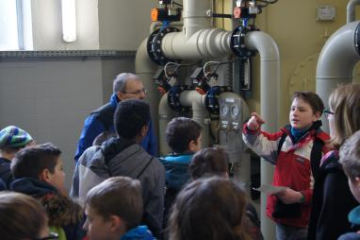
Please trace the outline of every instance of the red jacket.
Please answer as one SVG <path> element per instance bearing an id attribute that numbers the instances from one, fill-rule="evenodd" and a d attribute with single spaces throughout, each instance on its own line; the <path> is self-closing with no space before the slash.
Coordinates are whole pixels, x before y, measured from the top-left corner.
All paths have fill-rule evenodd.
<path id="1" fill-rule="evenodd" d="M 255 131 L 250 131 L 245 124 L 243 130 L 243 139 L 249 148 L 267 161 L 275 165 L 275 170 L 273 178 L 273 186 L 286 186 L 296 191 L 302 192 L 305 197 L 305 202 L 300 206 L 301 210 L 301 216 L 297 218 L 274 218 L 272 215 L 278 200 L 276 195 L 269 195 L 267 200 L 266 215 L 276 222 L 296 227 L 305 227 L 309 224 L 310 209 L 314 180 L 311 169 L 310 156 L 315 136 L 325 142 L 329 139 L 329 135 L 319 129 L 311 129 L 294 144 L 291 136 L 290 135 L 290 125 L 283 128 L 278 132 L 271 134 L 259 130 Z M 284 133 L 287 135 L 282 145 L 280 153 L 278 155 L 278 147 L 280 139 Z M 323 154 L 327 153 L 327 149 L 323 147 Z"/>

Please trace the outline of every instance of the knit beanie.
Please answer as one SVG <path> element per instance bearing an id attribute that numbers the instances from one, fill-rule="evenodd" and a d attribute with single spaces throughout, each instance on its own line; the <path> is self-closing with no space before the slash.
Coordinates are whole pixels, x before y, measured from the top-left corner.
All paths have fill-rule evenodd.
<path id="1" fill-rule="evenodd" d="M 18 127 L 14 126 L 10 126 L 6 127 L 0 131 L 0 148 L 20 148 L 24 147 L 33 140 L 29 133 Z"/>

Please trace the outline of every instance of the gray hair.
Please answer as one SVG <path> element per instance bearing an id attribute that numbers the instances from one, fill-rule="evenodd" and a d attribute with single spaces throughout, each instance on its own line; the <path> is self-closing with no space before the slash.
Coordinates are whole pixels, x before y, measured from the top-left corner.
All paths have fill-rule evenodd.
<path id="1" fill-rule="evenodd" d="M 140 78 L 136 75 L 132 73 L 121 73 L 117 75 L 113 82 L 113 91 L 114 93 L 119 92 L 124 92 L 127 80 L 136 80 L 140 81 Z"/>

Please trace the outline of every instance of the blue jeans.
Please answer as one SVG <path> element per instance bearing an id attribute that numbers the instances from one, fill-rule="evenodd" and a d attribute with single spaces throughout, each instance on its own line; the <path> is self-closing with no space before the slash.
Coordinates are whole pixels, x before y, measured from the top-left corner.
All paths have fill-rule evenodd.
<path id="1" fill-rule="evenodd" d="M 289 226 L 282 224 L 277 223 L 276 226 L 276 240 L 305 240 L 307 239 L 308 229 L 307 227 L 303 228 Z"/>

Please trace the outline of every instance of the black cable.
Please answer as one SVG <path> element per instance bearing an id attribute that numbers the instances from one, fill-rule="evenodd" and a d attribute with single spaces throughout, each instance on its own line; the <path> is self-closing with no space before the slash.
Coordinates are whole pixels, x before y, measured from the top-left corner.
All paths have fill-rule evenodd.
<path id="1" fill-rule="evenodd" d="M 173 4 L 179 6 L 179 7 L 183 7 L 183 5 L 176 2 L 173 2 Z"/>

